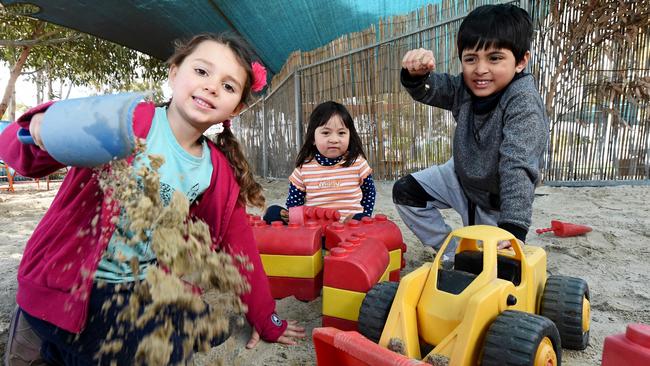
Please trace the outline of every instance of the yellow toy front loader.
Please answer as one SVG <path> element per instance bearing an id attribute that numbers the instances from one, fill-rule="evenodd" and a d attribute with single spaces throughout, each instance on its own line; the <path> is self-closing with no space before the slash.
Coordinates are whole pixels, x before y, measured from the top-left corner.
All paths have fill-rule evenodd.
<path id="1" fill-rule="evenodd" d="M 359 316 L 359 330 L 361 334 L 381 347 L 402 355 L 407 359 L 421 360 L 426 363 L 437 365 L 540 365 L 549 366 L 561 364 L 561 348 L 584 349 L 588 344 L 590 320 L 589 290 L 585 280 L 563 276 L 546 276 L 546 252 L 541 248 L 527 245 L 521 246 L 511 233 L 492 226 L 470 226 L 451 232 L 432 263 L 427 263 L 403 278 L 399 284 L 385 282 L 379 283 L 369 291 L 362 304 Z M 331 346 L 327 346 L 329 357 L 318 350 L 325 348 L 318 329 L 314 331 L 318 365 L 335 365 L 330 362 L 336 355 Z M 511 242 L 511 249 L 497 250 L 497 243 L 504 240 Z M 352 362 L 336 364 L 345 365 L 366 365 L 361 357 Z M 368 351 L 368 345 L 364 343 L 364 351 Z"/>

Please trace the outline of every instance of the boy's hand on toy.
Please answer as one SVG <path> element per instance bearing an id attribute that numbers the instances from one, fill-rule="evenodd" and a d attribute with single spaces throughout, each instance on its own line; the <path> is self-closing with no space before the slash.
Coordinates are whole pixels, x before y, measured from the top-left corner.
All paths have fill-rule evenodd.
<path id="1" fill-rule="evenodd" d="M 297 345 L 296 339 L 303 338 L 306 336 L 304 327 L 298 325 L 296 320 L 287 320 L 288 325 L 283 335 L 278 338 L 276 342 L 287 345 Z M 260 336 L 258 332 L 253 327 L 253 331 L 251 337 L 246 346 L 247 349 L 253 349 L 258 344 L 260 340 Z"/>
<path id="2" fill-rule="evenodd" d="M 41 136 L 41 124 L 43 120 L 44 113 L 37 113 L 32 116 L 29 126 L 29 131 L 35 144 L 42 150 L 45 150 Z"/>
<path id="3" fill-rule="evenodd" d="M 435 70 L 435 59 L 432 51 L 419 48 L 420 49 L 411 50 L 407 52 L 403 58 L 402 63 L 402 67 L 408 71 L 411 76 L 422 76 L 426 74 Z"/>
<path id="4" fill-rule="evenodd" d="M 512 247 L 512 245 L 510 241 L 508 240 L 502 240 L 497 243 L 497 248 L 498 250 L 507 249 L 511 249 Z M 525 244 L 520 240 L 515 238 L 520 246 L 522 246 Z"/>

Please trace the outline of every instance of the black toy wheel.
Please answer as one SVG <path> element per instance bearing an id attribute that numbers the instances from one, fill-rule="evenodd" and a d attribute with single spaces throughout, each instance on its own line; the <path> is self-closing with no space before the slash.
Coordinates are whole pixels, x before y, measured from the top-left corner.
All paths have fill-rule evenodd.
<path id="1" fill-rule="evenodd" d="M 544 316 L 553 321 L 558 329 L 563 347 L 569 349 L 583 350 L 587 347 L 589 339 L 590 323 L 590 313 L 589 290 L 586 281 L 578 278 L 563 276 L 551 276 L 547 279 L 541 302 L 540 311 L 540 315 Z"/>
<path id="2" fill-rule="evenodd" d="M 548 319 L 538 315 L 517 311 L 508 310 L 499 315 L 489 328 L 486 335 L 482 360 L 482 366 L 517 366 L 522 365 L 531 366 L 556 366 L 561 365 L 561 350 L 559 333 L 554 323 Z"/>
<path id="3" fill-rule="evenodd" d="M 398 283 L 394 282 L 380 282 L 373 286 L 373 287 L 366 295 L 359 310 L 358 326 L 359 332 L 367 338 L 377 343 L 380 338 L 398 287 Z"/>

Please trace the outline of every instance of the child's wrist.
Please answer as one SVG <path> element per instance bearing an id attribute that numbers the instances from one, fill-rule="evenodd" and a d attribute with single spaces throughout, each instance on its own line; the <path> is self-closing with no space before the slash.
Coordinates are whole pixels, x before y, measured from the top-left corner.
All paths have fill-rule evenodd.
<path id="1" fill-rule="evenodd" d="M 525 242 L 526 237 L 528 229 L 522 227 L 515 224 L 504 222 L 505 223 L 500 223 L 499 222 L 498 227 L 505 230 L 509 232 L 519 240 L 523 242 Z"/>
<path id="2" fill-rule="evenodd" d="M 406 69 L 402 68 L 400 76 L 403 85 L 407 87 L 415 87 L 419 86 L 429 77 L 430 73 L 428 72 L 422 75 L 413 75 Z"/>

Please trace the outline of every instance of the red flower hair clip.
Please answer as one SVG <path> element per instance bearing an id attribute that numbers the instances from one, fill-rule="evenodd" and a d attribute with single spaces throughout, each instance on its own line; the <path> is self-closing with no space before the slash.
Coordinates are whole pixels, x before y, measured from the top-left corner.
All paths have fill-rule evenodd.
<path id="1" fill-rule="evenodd" d="M 251 90 L 256 93 L 261 91 L 265 87 L 267 83 L 266 78 L 267 80 L 267 72 L 264 66 L 256 61 L 251 64 L 252 67 L 253 79 Z"/>

